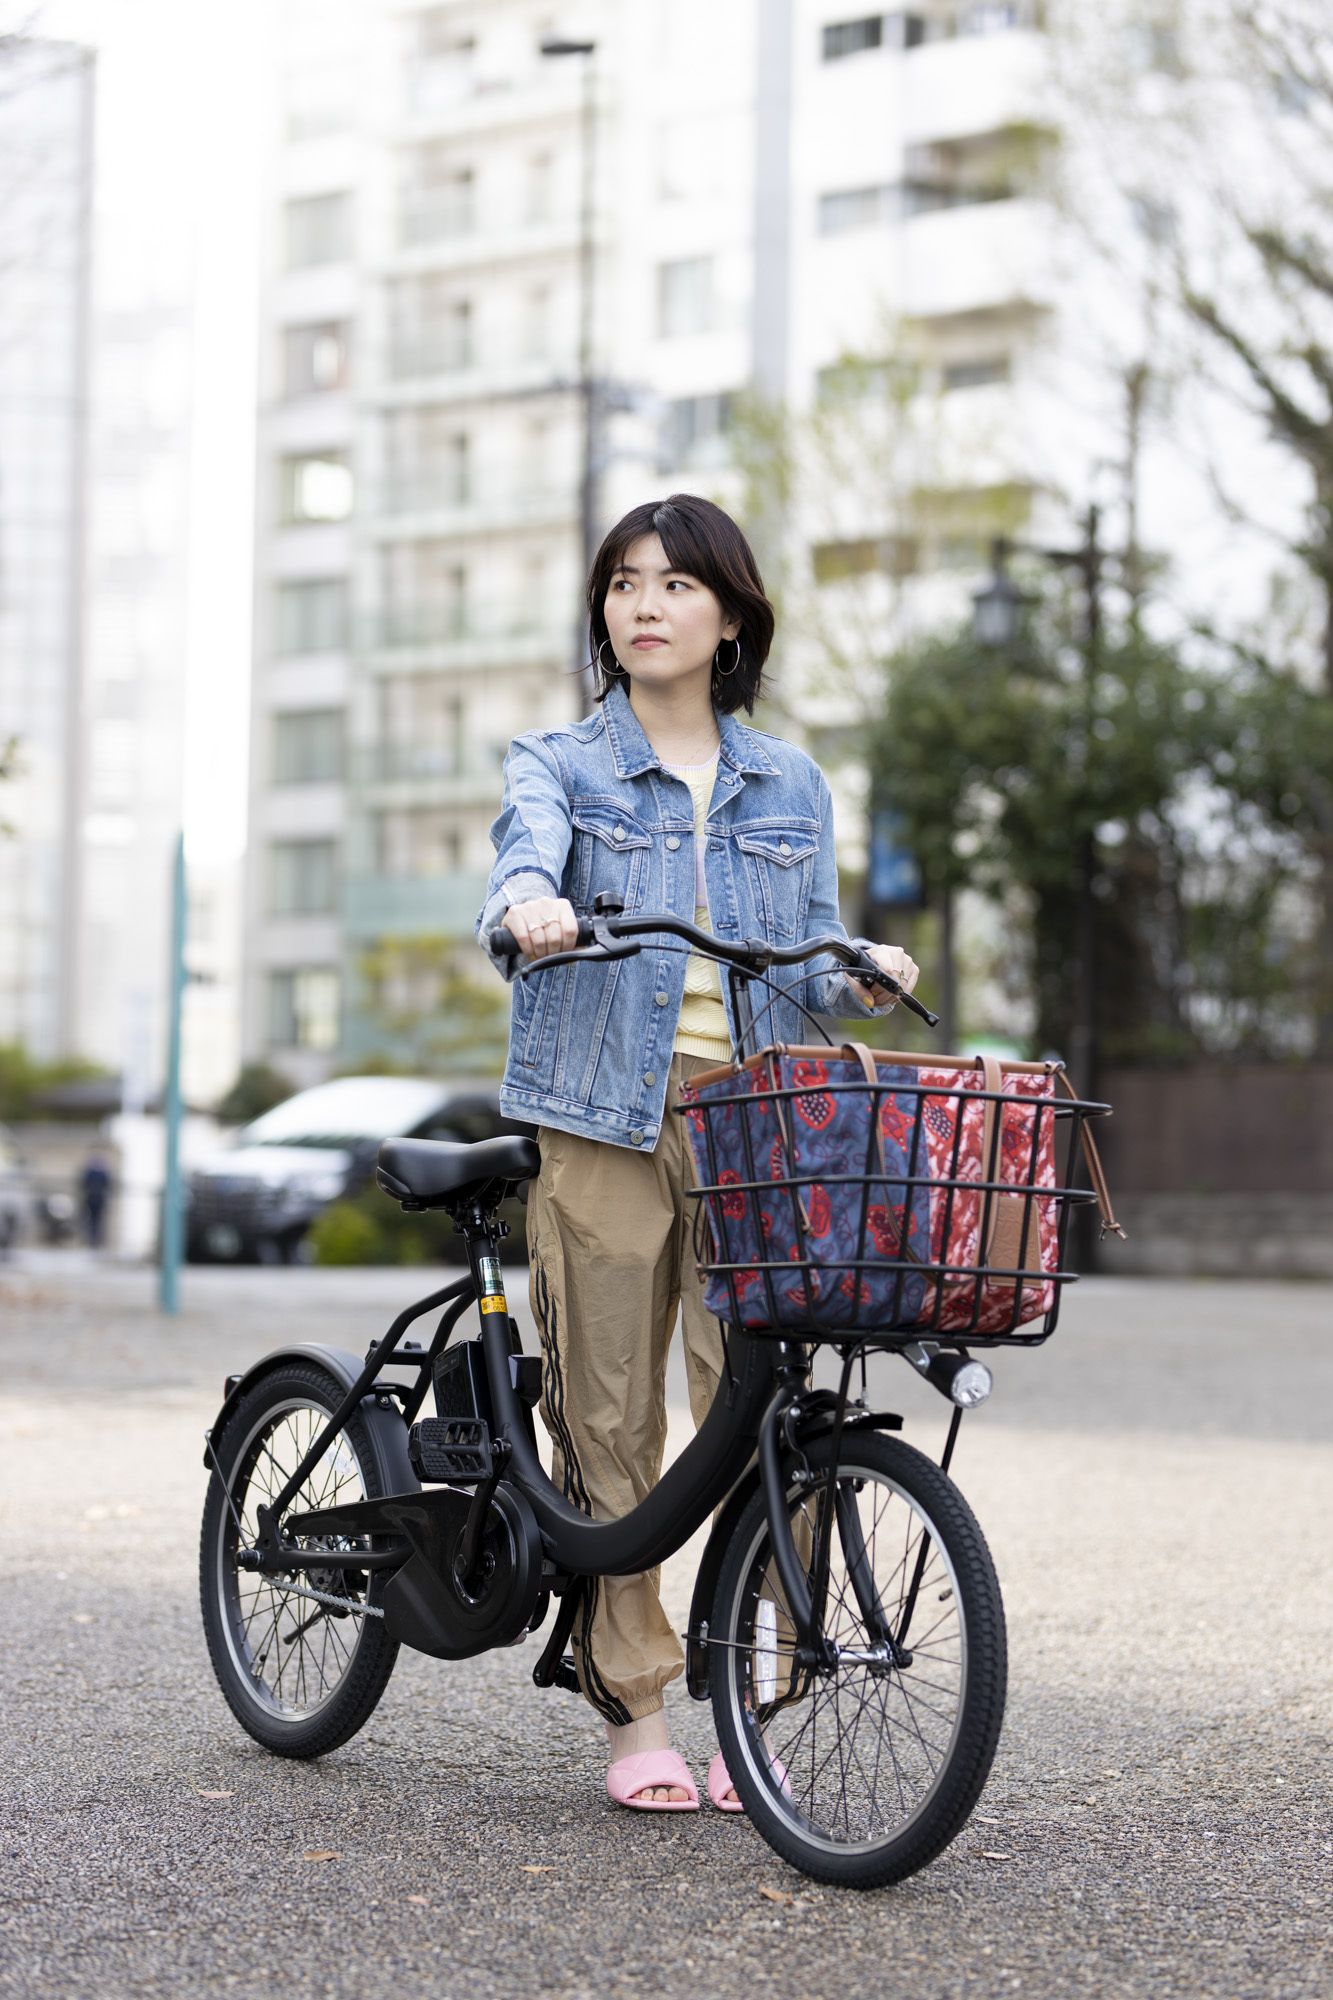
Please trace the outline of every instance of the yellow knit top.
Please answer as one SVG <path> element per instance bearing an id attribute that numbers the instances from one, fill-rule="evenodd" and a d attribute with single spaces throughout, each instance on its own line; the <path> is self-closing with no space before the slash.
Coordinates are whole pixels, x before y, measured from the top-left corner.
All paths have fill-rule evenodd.
<path id="1" fill-rule="evenodd" d="M 692 951 L 687 960 L 683 1000 L 673 1050 L 725 1062 L 731 1057 L 732 1043 L 722 998 L 718 964 Z M 716 753 L 702 765 L 665 765 L 665 769 L 688 784 L 693 800 L 695 831 L 695 923 L 702 929 L 712 930 L 705 883 L 704 862 L 707 819 L 718 762 Z"/>

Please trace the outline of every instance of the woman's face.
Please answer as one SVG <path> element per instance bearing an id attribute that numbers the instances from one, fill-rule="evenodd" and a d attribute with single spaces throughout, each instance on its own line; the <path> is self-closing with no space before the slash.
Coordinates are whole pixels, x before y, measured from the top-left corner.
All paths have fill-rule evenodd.
<path id="1" fill-rule="evenodd" d="M 617 660 L 632 680 L 661 687 L 697 676 L 709 688 L 714 655 L 722 641 L 737 638 L 740 621 L 725 617 L 721 603 L 710 588 L 688 572 L 671 568 L 659 536 L 652 534 L 632 543 L 612 577 L 603 607 L 611 646 Z"/>

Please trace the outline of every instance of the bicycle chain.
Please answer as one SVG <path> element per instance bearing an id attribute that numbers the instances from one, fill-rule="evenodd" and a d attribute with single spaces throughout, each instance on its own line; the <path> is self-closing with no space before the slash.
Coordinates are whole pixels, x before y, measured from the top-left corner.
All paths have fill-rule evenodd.
<path id="1" fill-rule="evenodd" d="M 385 1615 L 383 1608 L 364 1603 L 319 1590 L 312 1586 L 301 1586 L 279 1583 L 272 1579 L 265 1577 L 271 1588 L 279 1590 L 284 1594 L 307 1598 L 320 1603 L 358 1615 L 376 1617 L 382 1619 Z"/>

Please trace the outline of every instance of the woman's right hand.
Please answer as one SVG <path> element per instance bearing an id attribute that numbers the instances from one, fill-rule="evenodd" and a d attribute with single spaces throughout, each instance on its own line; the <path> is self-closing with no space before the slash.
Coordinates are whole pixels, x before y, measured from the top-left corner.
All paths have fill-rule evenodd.
<path id="1" fill-rule="evenodd" d="M 543 897 L 510 906 L 504 920 L 524 956 L 534 958 L 576 948 L 578 941 L 578 920 L 572 905 L 566 898 Z"/>

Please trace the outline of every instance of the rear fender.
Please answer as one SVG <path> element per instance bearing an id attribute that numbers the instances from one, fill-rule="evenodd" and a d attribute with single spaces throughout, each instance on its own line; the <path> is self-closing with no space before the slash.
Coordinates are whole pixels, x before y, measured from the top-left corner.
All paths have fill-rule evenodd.
<path id="1" fill-rule="evenodd" d="M 323 1343 L 299 1343 L 273 1351 L 229 1383 L 227 1394 L 206 1438 L 218 1440 L 241 1398 L 263 1377 L 292 1362 L 308 1361 L 324 1369 L 345 1393 L 353 1387 L 364 1371 L 364 1358 Z M 385 1496 L 418 1492 L 421 1486 L 408 1458 L 408 1429 L 395 1401 L 370 1389 L 360 1402 L 359 1413 L 367 1431 Z M 212 1455 L 206 1444 L 203 1462 L 206 1468 L 213 1468 Z"/>
<path id="2" fill-rule="evenodd" d="M 707 1622 L 710 1617 L 723 1560 L 742 1513 L 761 1483 L 757 1462 L 749 1467 L 716 1517 L 697 1573 L 686 1637 L 686 1683 L 689 1694 L 696 1700 L 709 1699 L 711 1650 L 706 1639 Z M 902 1417 L 892 1412 L 850 1411 L 843 1428 L 846 1432 L 860 1429 L 901 1430 Z M 821 1407 L 806 1417 L 797 1434 L 801 1440 L 824 1436 L 833 1428 L 833 1409 Z"/>

